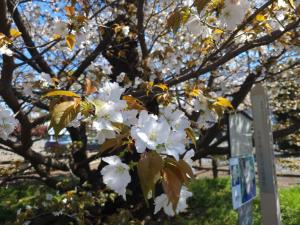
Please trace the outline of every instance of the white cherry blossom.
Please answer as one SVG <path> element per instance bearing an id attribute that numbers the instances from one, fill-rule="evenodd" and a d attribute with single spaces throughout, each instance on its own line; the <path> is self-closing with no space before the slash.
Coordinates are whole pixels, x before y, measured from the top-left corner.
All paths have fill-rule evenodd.
<path id="1" fill-rule="evenodd" d="M 166 152 L 168 155 L 172 155 L 177 160 L 179 160 L 179 155 L 183 154 L 186 151 L 184 142 L 185 142 L 186 137 L 186 133 L 182 130 L 178 131 L 172 131 L 169 136 L 165 144 Z"/>
<path id="2" fill-rule="evenodd" d="M 4 54 L 8 56 L 12 56 L 13 54 L 13 52 L 7 47 L 8 46 L 4 44 L 4 45 L 0 47 L 0 54 L 3 55 L 4 55 Z"/>
<path id="3" fill-rule="evenodd" d="M 53 84 L 54 83 L 50 75 L 44 72 L 41 72 L 40 75 L 40 80 L 48 84 Z"/>
<path id="4" fill-rule="evenodd" d="M 195 153 L 196 152 L 192 149 L 188 151 L 187 151 L 184 156 L 183 159 L 186 163 L 187 162 L 192 168 L 193 162 L 192 157 L 194 157 Z"/>
<path id="5" fill-rule="evenodd" d="M 155 198 L 154 202 L 155 206 L 154 213 L 155 214 L 162 209 L 168 216 L 174 216 L 175 214 L 171 203 L 168 198 L 166 194 L 161 194 L 161 195 Z M 187 187 L 183 186 L 182 186 L 178 203 L 176 207 L 176 214 L 186 211 L 186 210 L 188 206 L 186 202 L 187 198 L 191 197 L 193 195 L 192 192 L 188 191 Z"/>
<path id="6" fill-rule="evenodd" d="M 68 27 L 67 23 L 64 22 L 59 20 L 56 20 L 54 23 L 53 32 L 54 34 L 64 36 L 68 34 Z"/>
<path id="7" fill-rule="evenodd" d="M 109 164 L 110 165 L 105 166 L 101 171 L 101 175 L 103 176 L 103 182 L 111 189 L 123 197 L 124 200 L 126 200 L 126 188 L 131 179 L 129 172 L 129 166 L 126 164 L 121 162 L 121 159 L 117 156 L 108 156 L 110 157 L 106 157 L 102 158 L 103 161 Z"/>
<path id="8" fill-rule="evenodd" d="M 0 111 L 0 138 L 4 140 L 6 140 L 10 137 L 9 136 L 14 130 L 17 125 L 17 120 L 12 116 L 10 111 L 6 109 Z"/>
<path id="9" fill-rule="evenodd" d="M 162 111 L 162 113 L 165 117 L 171 126 L 173 130 L 183 130 L 189 127 L 190 127 L 190 122 L 183 112 L 182 111 L 178 109 L 174 110 L 172 106 L 167 106 L 169 107 L 165 107 Z"/>
<path id="10" fill-rule="evenodd" d="M 197 36 L 201 36 L 202 38 L 206 38 L 211 34 L 211 30 L 206 26 L 204 26 L 200 19 L 197 15 L 192 15 L 189 19 L 187 23 L 186 24 L 188 31 L 192 33 L 193 35 Z"/>
<path id="11" fill-rule="evenodd" d="M 250 7 L 248 0 L 225 0 L 224 4 L 225 6 L 222 11 L 221 19 L 221 23 L 225 25 L 228 30 L 234 30 L 237 25 L 241 24 L 244 18 L 246 13 Z"/>
<path id="12" fill-rule="evenodd" d="M 152 150 L 156 150 L 158 146 L 159 145 L 165 143 L 169 135 L 170 131 L 170 127 L 166 120 L 163 118 L 158 118 L 158 117 L 151 114 L 149 114 L 145 111 L 141 111 L 137 125 L 132 127 L 131 131 L 131 135 L 135 141 L 137 152 L 141 153 L 145 151 L 146 147 Z"/>
<path id="13" fill-rule="evenodd" d="M 127 37 L 129 33 L 130 29 L 129 30 L 129 26 L 123 26 L 122 28 L 122 32 L 125 37 Z"/>

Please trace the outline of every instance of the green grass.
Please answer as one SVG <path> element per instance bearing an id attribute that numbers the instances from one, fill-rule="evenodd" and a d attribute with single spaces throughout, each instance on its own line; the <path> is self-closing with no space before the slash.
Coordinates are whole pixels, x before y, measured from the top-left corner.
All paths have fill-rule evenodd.
<path id="1" fill-rule="evenodd" d="M 35 201 L 35 196 L 39 195 L 41 193 L 45 193 L 45 190 L 50 191 L 49 189 L 37 184 L 33 184 L 21 183 L 20 184 L 6 187 L 1 187 L 0 190 L 0 225 L 2 221 L 3 222 L 11 220 L 13 221 L 16 217 L 16 216 L 18 209 L 23 208 Z"/>
<path id="2" fill-rule="evenodd" d="M 179 216 L 165 223 L 165 225 L 171 224 L 182 225 L 235 225 L 238 217 L 237 212 L 232 209 L 230 186 L 230 182 L 229 179 L 223 178 L 213 180 L 211 179 L 200 179 L 195 181 L 191 184 L 190 189 L 194 195 L 189 201 L 189 209 L 187 214 Z M 280 196 L 280 201 L 283 225 L 300 225 L 300 187 L 291 187 L 287 188 L 283 188 L 279 190 Z M 256 197 L 253 202 L 253 217 L 254 225 L 261 225 L 261 218 L 259 201 L 259 197 Z"/>
<path id="3" fill-rule="evenodd" d="M 236 211 L 232 209 L 230 187 L 229 179 L 223 178 L 213 180 L 211 179 L 201 179 L 193 181 L 190 186 L 190 189 L 193 193 L 193 197 L 189 199 L 189 209 L 187 213 L 181 214 L 174 218 L 165 221 L 160 224 L 171 225 L 235 225 L 237 220 L 237 215 Z M 0 188 L 0 223 L 9 220 L 13 221 L 16 216 L 17 210 L 37 200 L 35 197 L 42 193 L 46 193 L 45 187 L 35 184 L 28 184 L 24 183 L 22 184 Z M 280 200 L 283 223 L 283 225 L 300 225 L 300 187 L 280 188 Z M 259 201 L 257 197 L 254 201 L 254 225 L 261 225 L 261 221 Z M 55 193 L 51 191 L 53 195 Z"/>

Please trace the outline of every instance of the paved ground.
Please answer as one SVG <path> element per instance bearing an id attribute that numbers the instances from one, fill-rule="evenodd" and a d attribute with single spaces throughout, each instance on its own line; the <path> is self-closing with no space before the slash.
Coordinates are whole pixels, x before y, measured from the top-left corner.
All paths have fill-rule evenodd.
<path id="1" fill-rule="evenodd" d="M 278 164 L 277 165 L 277 171 L 279 171 L 279 173 L 284 174 L 290 175 L 292 174 L 296 175 L 295 177 L 291 176 L 278 176 L 277 181 L 278 179 L 278 185 L 281 187 L 285 187 L 293 185 L 299 185 L 300 187 L 300 173 L 297 169 L 296 173 L 286 169 L 286 167 L 283 168 L 283 165 L 288 165 L 292 164 L 293 168 L 295 168 L 295 165 L 300 165 L 300 159 L 294 159 L 289 159 L 277 160 Z M 22 157 L 19 156 L 13 153 L 1 150 L 0 151 L 0 167 L 2 166 L 6 166 L 12 161 L 16 161 L 21 160 L 22 162 Z M 197 176 L 200 177 L 207 177 L 211 178 L 213 177 L 212 172 L 210 169 L 206 169 L 204 170 L 200 170 L 197 172 Z M 46 140 L 42 140 L 35 142 L 33 146 L 33 150 L 40 152 L 44 149 L 45 141 Z M 223 165 L 218 168 L 222 171 L 219 171 L 219 175 L 220 177 L 229 176 L 228 171 L 228 166 Z M 211 166 L 211 160 L 207 159 L 203 159 L 202 161 L 202 165 L 204 168 L 210 168 Z M 96 166 L 95 162 L 94 163 Z"/>
<path id="2" fill-rule="evenodd" d="M 300 176 L 295 177 L 287 176 L 277 176 L 277 182 L 279 187 L 284 187 L 293 186 L 295 185 L 300 186 Z M 213 178 L 212 170 L 202 170 L 197 172 L 197 178 L 203 178 L 205 177 L 209 178 Z M 218 174 L 219 177 L 227 177 L 229 176 L 228 171 L 219 171 Z M 258 181 L 258 178 L 255 179 Z"/>

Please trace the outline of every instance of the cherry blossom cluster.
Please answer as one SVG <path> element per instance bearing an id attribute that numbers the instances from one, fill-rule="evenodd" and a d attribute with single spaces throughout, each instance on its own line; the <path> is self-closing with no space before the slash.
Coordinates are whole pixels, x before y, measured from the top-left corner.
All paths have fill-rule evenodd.
<path id="1" fill-rule="evenodd" d="M 10 110 L 6 109 L 1 109 L 0 114 L 0 139 L 7 140 L 9 139 L 9 135 L 12 134 L 18 124 L 17 120 L 15 119 Z"/>

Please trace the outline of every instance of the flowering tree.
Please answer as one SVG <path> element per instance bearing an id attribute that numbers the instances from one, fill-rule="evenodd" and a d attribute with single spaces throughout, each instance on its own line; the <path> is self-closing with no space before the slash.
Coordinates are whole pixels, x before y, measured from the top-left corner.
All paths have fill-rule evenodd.
<path id="1" fill-rule="evenodd" d="M 126 207 L 126 200 L 142 218 L 145 214 L 141 213 L 142 198 L 155 214 L 162 209 L 167 215 L 172 216 L 185 210 L 187 206 L 186 199 L 191 195 L 186 186 L 193 176 L 192 161 L 210 155 L 230 153 L 228 149 L 220 146 L 227 138 L 225 128 L 225 111 L 245 110 L 249 108 L 248 93 L 256 82 L 274 83 L 285 72 L 299 70 L 299 3 L 291 0 L 250 1 L 244 0 L 212 0 L 178 1 L 150 0 L 96 1 L 90 0 L 54 1 L 24 1 L 2 0 L 0 4 L 0 38 L 1 68 L 0 91 L 1 100 L 0 123 L 0 149 L 16 153 L 25 159 L 26 167 L 16 167 L 4 180 L 8 181 L 14 177 L 37 179 L 51 187 L 63 191 L 81 188 L 86 191 L 110 189 L 120 196 L 114 204 L 120 207 Z M 32 145 L 41 135 L 41 127 L 46 124 L 58 135 L 66 128 L 72 139 L 72 144 L 64 153 L 64 159 L 55 157 L 51 152 L 38 152 Z M 87 131 L 94 129 L 99 148 L 96 154 L 89 154 Z M 299 117 L 294 122 L 273 134 L 275 138 L 292 133 L 299 128 Z M 73 179 L 67 185 L 53 175 L 59 171 Z M 33 170 L 35 175 L 25 175 L 27 170 Z"/>

